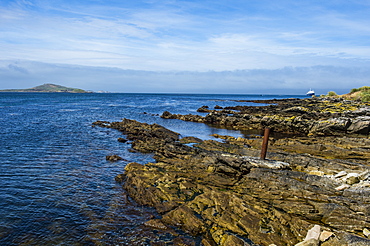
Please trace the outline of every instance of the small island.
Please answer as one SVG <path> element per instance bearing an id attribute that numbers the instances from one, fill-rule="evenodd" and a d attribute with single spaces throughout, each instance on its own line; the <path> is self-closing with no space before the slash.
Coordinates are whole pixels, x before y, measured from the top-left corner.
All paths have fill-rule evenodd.
<path id="1" fill-rule="evenodd" d="M 12 89 L 0 90 L 0 92 L 46 92 L 50 93 L 52 92 L 56 92 L 61 93 L 59 92 L 72 93 L 91 93 L 91 92 L 83 90 L 83 89 L 72 88 L 54 84 L 48 83 L 46 84 L 45 84 L 27 89 Z"/>

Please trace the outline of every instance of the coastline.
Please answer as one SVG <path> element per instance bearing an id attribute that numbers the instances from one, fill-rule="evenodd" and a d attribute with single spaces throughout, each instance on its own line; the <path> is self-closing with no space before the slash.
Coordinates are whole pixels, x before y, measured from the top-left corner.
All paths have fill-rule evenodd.
<path id="1" fill-rule="evenodd" d="M 268 153 L 268 160 L 262 161 L 256 158 L 259 154 L 260 138 L 249 139 L 226 136 L 217 136 L 224 141 L 202 140 L 190 137 L 180 138 L 178 134 L 155 124 L 151 125 L 126 119 L 121 122 L 95 122 L 94 125 L 117 129 L 125 134 L 134 151 L 154 153 L 156 162 L 143 165 L 131 163 L 126 166 L 125 173 L 116 177 L 117 181 L 122 182 L 129 195 L 141 204 L 155 207 L 163 217 L 149 221 L 145 224 L 159 230 L 170 230 L 171 226 L 175 226 L 194 235 L 202 235 L 202 245 L 242 245 L 254 243 L 264 245 L 293 245 L 303 242 L 314 241 L 315 245 L 348 245 L 353 242 L 369 243 L 370 215 L 369 205 L 370 177 L 369 156 L 366 149 L 370 142 L 368 133 L 370 112 L 369 105 L 348 103 L 344 100 L 330 100 L 320 99 L 324 103 L 320 110 L 319 102 L 314 99 L 287 100 L 261 107 L 240 107 L 211 110 L 205 106 L 201 108 L 208 116 L 174 115 L 165 111 L 162 118 L 188 120 L 237 129 L 241 129 L 252 122 L 254 128 L 271 127 L 275 130 L 292 134 L 292 138 L 276 139 L 271 140 Z M 321 226 L 317 237 L 305 238 L 309 230 Z M 309 102 L 304 105 L 296 106 L 296 102 Z M 271 112 L 274 117 L 266 117 L 266 112 Z"/>
<path id="2" fill-rule="evenodd" d="M 86 91 L 82 89 L 67 87 L 59 85 L 53 84 L 47 83 L 49 84 L 45 84 L 31 88 L 27 89 L 10 89 L 0 90 L 0 92 L 21 92 L 40 93 L 93 93 L 89 91 Z"/>

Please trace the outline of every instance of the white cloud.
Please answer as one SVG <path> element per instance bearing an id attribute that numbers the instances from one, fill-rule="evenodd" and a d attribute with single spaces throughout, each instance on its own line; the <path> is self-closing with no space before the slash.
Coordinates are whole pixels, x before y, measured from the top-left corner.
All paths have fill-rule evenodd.
<path id="1" fill-rule="evenodd" d="M 296 67 L 313 68 L 314 73 L 310 74 L 308 69 L 302 71 L 307 77 L 323 82 L 323 75 L 343 81 L 349 78 L 338 70 L 330 69 L 330 74 L 322 73 L 318 67 L 351 69 L 370 66 L 370 46 L 368 45 L 370 18 L 364 14 L 369 7 L 358 2 L 352 4 L 358 9 L 352 11 L 341 9 L 333 2 L 313 3 L 309 2 L 273 1 L 211 1 L 184 2 L 178 1 L 127 1 L 113 3 L 76 1 L 71 4 L 66 1 L 18 1 L 10 4 L 0 3 L 0 47 L 1 59 L 38 61 L 37 65 L 18 66 L 20 70 L 29 71 L 29 77 L 42 79 L 41 72 L 46 72 L 44 77 L 57 78 L 52 73 L 65 77 L 71 70 L 93 74 L 100 79 L 107 77 L 119 86 L 119 78 L 131 79 L 145 83 L 146 88 L 167 90 L 166 86 L 173 86 L 173 77 L 177 82 L 200 78 L 203 82 L 191 86 L 202 90 L 217 80 L 221 88 L 223 79 L 236 86 L 269 80 L 285 88 L 296 88 L 304 78 L 293 72 L 288 73 L 286 67 Z M 21 75 L 17 73 L 17 67 L 7 67 L 2 73 L 1 82 L 5 77 L 20 81 Z M 232 73 L 222 74 L 221 71 L 235 71 L 237 70 L 248 71 L 254 75 L 247 83 L 244 77 Z M 144 70 L 150 71 L 150 75 L 164 83 L 149 84 L 150 78 L 143 79 Z M 122 69 L 114 78 L 102 68 L 109 69 L 114 67 Z M 183 82 L 175 88 L 187 91 L 188 82 Z M 140 70 L 140 75 L 127 75 L 127 70 Z M 292 79 L 277 74 L 278 69 L 284 69 L 285 75 L 290 74 Z M 193 71 L 188 73 L 183 73 L 174 75 L 174 71 Z M 76 81 L 82 74 L 71 73 L 78 77 L 70 80 Z M 63 68 L 49 64 L 65 64 Z M 342 80 L 336 76 L 334 71 L 343 76 Z M 220 73 L 206 73 L 213 70 Z M 358 78 L 365 75 L 360 73 Z"/>

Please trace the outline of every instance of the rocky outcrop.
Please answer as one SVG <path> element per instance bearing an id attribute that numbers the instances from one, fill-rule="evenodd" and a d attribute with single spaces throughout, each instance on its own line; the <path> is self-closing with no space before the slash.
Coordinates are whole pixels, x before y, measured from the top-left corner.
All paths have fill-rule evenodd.
<path id="1" fill-rule="evenodd" d="M 155 124 L 151 125 L 125 119 L 121 122 L 94 122 L 95 125 L 117 129 L 125 134 L 135 150 L 145 152 L 153 152 L 156 162 L 143 165 L 136 163 L 131 163 L 126 166 L 124 174 L 117 176 L 116 180 L 121 181 L 131 197 L 142 204 L 155 207 L 163 217 L 147 222 L 148 226 L 166 230 L 169 226 L 174 226 L 194 235 L 202 236 L 202 245 L 317 245 L 369 245 L 370 215 L 370 171 L 369 166 L 354 159 L 350 160 L 328 159 L 300 153 L 293 154 L 281 149 L 269 153 L 268 160 L 263 161 L 253 156 L 258 156 L 259 150 L 252 148 L 254 143 L 242 138 L 235 139 L 224 137 L 224 142 L 208 140 L 204 141 L 194 138 L 180 139 L 178 134 Z M 196 142 L 191 147 L 182 143 L 192 142 Z"/>
<path id="2" fill-rule="evenodd" d="M 113 162 L 121 160 L 123 160 L 123 158 L 117 155 L 112 155 L 110 156 L 106 156 L 106 160 L 109 161 Z"/>
<path id="3" fill-rule="evenodd" d="M 206 105 L 198 109 L 198 112 L 207 112 L 207 116 L 193 115 L 190 114 L 186 115 L 172 114 L 169 112 L 164 112 L 161 117 L 168 119 L 178 119 L 186 121 L 202 122 L 210 125 L 224 127 L 237 130 L 262 129 L 266 127 L 272 128 L 276 132 L 292 133 L 303 135 L 320 135 L 325 136 L 332 135 L 336 136 L 354 134 L 368 135 L 370 131 L 370 110 L 369 103 L 363 103 L 356 101 L 348 101 L 338 98 L 333 99 L 327 98 L 312 98 L 308 99 L 289 99 L 262 101 L 255 101 L 253 102 L 272 103 L 267 106 L 253 107 L 249 106 L 226 107 L 219 110 L 211 110 Z"/>

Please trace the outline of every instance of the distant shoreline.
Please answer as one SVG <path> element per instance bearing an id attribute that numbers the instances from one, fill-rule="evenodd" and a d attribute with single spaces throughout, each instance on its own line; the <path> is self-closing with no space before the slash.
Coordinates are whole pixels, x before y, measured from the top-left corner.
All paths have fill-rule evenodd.
<path id="1" fill-rule="evenodd" d="M 4 90 L 0 90 L 0 93 L 10 93 L 14 92 L 21 93 L 68 93 L 79 94 L 92 93 L 96 93 L 94 92 L 88 92 L 90 91 L 82 92 L 77 92 L 61 91 L 12 91 Z"/>
<path id="2" fill-rule="evenodd" d="M 94 93 L 92 92 L 83 90 L 83 89 L 72 88 L 54 84 L 45 84 L 31 88 L 25 89 L 12 89 L 0 90 L 0 92 L 22 92 L 41 93 L 87 93 Z"/>

